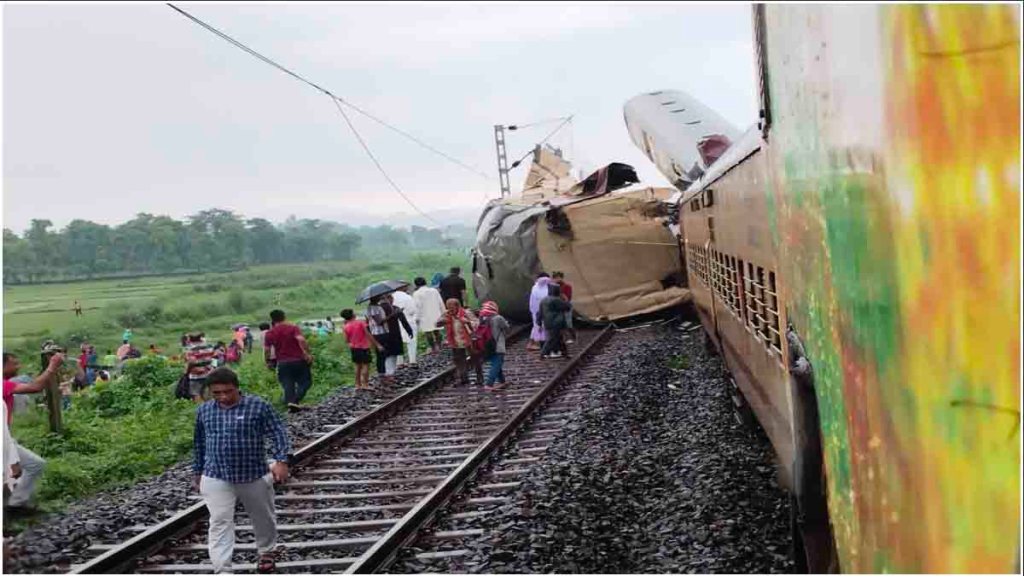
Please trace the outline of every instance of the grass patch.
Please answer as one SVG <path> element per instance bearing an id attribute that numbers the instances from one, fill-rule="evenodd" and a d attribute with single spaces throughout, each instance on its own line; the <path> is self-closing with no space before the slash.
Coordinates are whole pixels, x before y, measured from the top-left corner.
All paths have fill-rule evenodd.
<path id="1" fill-rule="evenodd" d="M 673 356 L 672 356 L 666 360 L 666 365 L 673 370 L 685 370 L 690 368 L 691 364 L 690 360 L 686 354 L 678 354 Z"/>

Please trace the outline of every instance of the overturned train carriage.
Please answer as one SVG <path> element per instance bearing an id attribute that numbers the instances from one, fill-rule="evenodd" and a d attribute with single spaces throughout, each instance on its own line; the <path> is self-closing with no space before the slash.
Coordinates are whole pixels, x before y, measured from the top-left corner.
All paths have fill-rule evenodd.
<path id="1" fill-rule="evenodd" d="M 490 202 L 480 218 L 473 258 L 473 286 L 480 298 L 496 300 L 505 315 L 520 321 L 529 321 L 528 296 L 538 272 L 562 271 L 572 285 L 575 314 L 587 321 L 606 322 L 665 309 L 690 301 L 678 243 L 664 223 L 673 189 L 648 187 L 619 190 L 637 181 L 633 168 L 623 164 L 610 164 L 579 183 L 568 174 L 567 163 L 551 150 L 537 148 L 523 197 Z"/>

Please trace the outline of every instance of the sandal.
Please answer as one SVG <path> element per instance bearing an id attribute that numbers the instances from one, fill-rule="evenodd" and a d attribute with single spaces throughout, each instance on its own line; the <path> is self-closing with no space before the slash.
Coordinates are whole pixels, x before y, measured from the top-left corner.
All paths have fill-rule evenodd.
<path id="1" fill-rule="evenodd" d="M 276 569 L 276 562 L 274 554 L 270 553 L 260 554 L 257 572 L 262 573 L 273 573 Z"/>

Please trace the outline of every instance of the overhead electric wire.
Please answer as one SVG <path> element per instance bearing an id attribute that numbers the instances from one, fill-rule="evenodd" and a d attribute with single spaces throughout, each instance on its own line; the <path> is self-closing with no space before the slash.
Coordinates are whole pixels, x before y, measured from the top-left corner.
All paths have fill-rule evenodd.
<path id="1" fill-rule="evenodd" d="M 439 222 L 420 209 L 401 189 L 391 178 L 369 148 L 338 101 L 332 97 L 332 101 L 364 150 L 384 177 L 398 194 L 415 210 L 425 218 L 439 226 L 444 226 Z"/>
<path id="2" fill-rule="evenodd" d="M 509 125 L 508 128 L 509 130 L 514 131 L 545 124 L 565 120 L 567 117 L 559 117 L 557 118 L 551 118 L 543 120 L 533 122 L 525 124 L 517 124 Z"/>
<path id="3" fill-rule="evenodd" d="M 564 118 L 563 122 L 534 146 L 539 146 L 545 143 L 566 125 L 570 123 L 573 117 L 572 115 Z M 530 150 L 517 160 L 511 164 L 510 169 L 514 169 L 526 158 L 533 152 Z"/>
<path id="4" fill-rule="evenodd" d="M 492 177 L 473 167 L 443 152 L 401 129 L 396 127 L 338 96 L 330 91 L 250 48 L 244 44 L 171 3 L 166 3 L 169 7 L 210 32 L 256 58 L 304 83 L 328 96 L 333 100 L 348 107 L 412 141 L 422 147 L 444 158 L 453 163 L 491 181 Z"/>

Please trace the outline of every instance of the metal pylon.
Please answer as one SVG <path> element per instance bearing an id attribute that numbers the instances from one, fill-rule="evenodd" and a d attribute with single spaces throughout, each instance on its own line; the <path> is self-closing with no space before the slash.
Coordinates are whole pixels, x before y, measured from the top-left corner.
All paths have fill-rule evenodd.
<path id="1" fill-rule="evenodd" d="M 510 189 L 508 169 L 505 139 L 505 127 L 501 125 L 494 125 L 497 156 L 501 194 L 502 199 L 510 196 Z"/>

